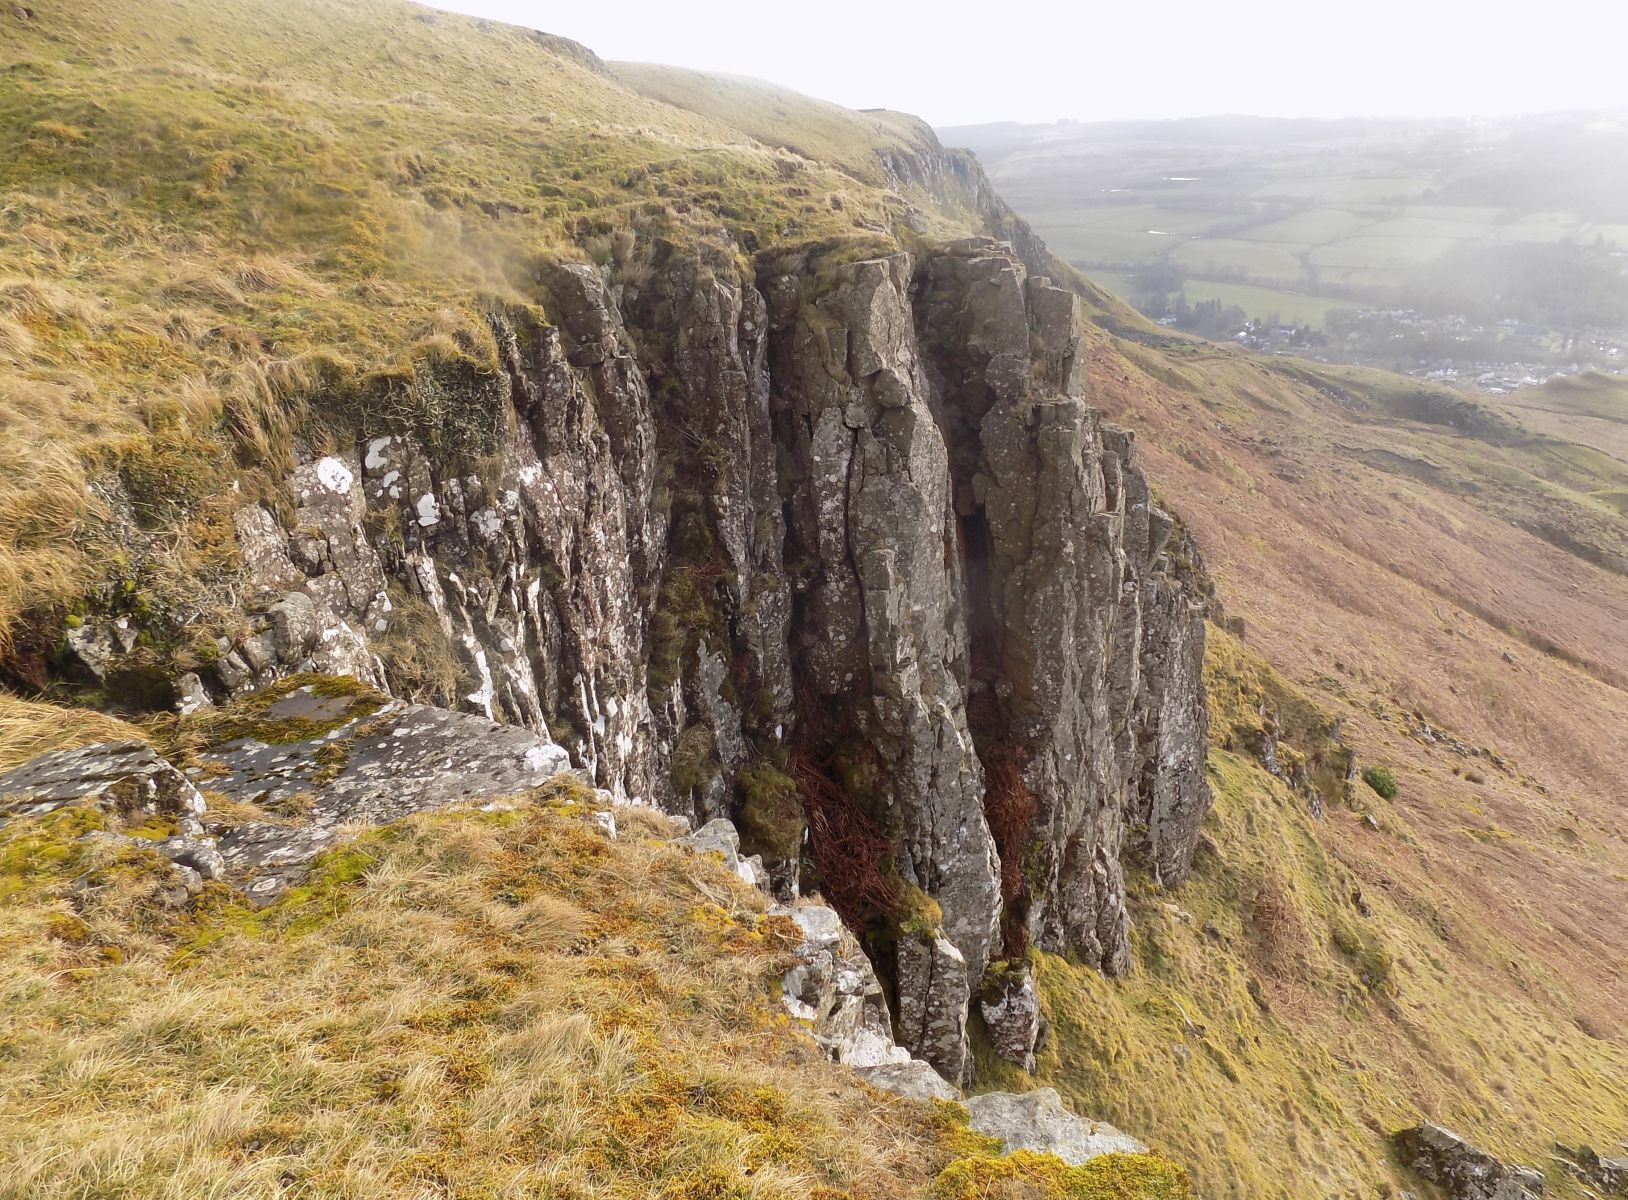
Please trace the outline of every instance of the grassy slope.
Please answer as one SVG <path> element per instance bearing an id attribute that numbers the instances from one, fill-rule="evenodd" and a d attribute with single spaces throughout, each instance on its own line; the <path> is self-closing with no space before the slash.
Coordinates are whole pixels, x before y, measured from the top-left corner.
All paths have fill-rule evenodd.
<path id="1" fill-rule="evenodd" d="M 1380 1134 L 1425 1112 L 1539 1163 L 1552 1136 L 1607 1143 L 1628 1124 L 1624 1014 L 1628 845 L 1612 797 L 1623 776 L 1628 588 L 1555 540 L 1621 550 L 1612 462 L 1555 438 L 1475 437 L 1418 421 L 1417 385 L 1372 373 L 1310 372 L 1170 338 L 1097 296 L 1093 400 L 1145 431 L 1144 461 L 1195 530 L 1252 645 L 1344 727 L 1363 760 L 1392 766 L 1403 788 L 1393 805 L 1371 801 L 1378 831 L 1340 807 L 1317 823 L 1234 746 L 1213 761 L 1219 799 L 1194 884 L 1170 898 L 1138 890 L 1138 970 L 1118 985 L 1047 959 L 1040 972 L 1055 1033 L 1041 1072 L 1088 1110 L 1116 1118 L 1194 1166 L 1207 1195 L 1365 1194 L 1390 1176 Z M 679 112 L 524 34 L 384 3 L 353 4 L 315 24 L 308 5 L 93 5 L 36 2 L 37 21 L 3 43 L 0 125 L 20 132 L 26 153 L 0 163 L 0 276 L 16 276 L 0 331 L 0 445 L 34 501 L 6 510 L 14 595 L 69 594 L 84 581 L 53 539 L 83 507 L 78 463 L 41 449 L 41 440 L 93 449 L 174 438 L 177 457 L 225 411 L 253 432 L 290 405 L 302 355 L 334 349 L 361 371 L 397 361 L 419 337 L 467 329 L 483 290 L 525 297 L 527 255 L 641 221 L 734 251 L 715 231 L 726 224 L 793 239 L 857 231 L 902 207 L 863 183 L 871 140 L 913 136 L 902 120 L 842 115 L 782 94 L 766 125 L 762 85 L 646 72 L 637 82 L 702 112 Z M 1496 747 L 1507 770 L 1416 737 L 1414 711 L 1471 747 Z M 1211 678 L 1260 678 L 1240 652 L 1223 654 Z M 791 164 L 746 132 L 838 164 Z M 91 1043 L 117 1053 L 120 1008 Z"/>
<path id="2" fill-rule="evenodd" d="M 0 1152 L 11 1164 L 0 1195 L 19 1197 L 221 1195 L 541 1197 L 881 1197 L 919 1194 L 955 1153 L 979 1148 L 951 1112 L 878 1094 L 823 1060 L 770 999 L 798 932 L 728 874 L 652 837 L 664 822 L 646 813 L 622 812 L 623 839 L 609 843 L 559 788 L 502 814 L 446 813 L 390 826 L 324 858 L 311 883 L 256 913 L 215 886 L 186 916 L 165 908 L 155 893 L 162 876 L 151 856 L 63 839 L 103 820 L 81 809 L 14 823 L 0 834 L 0 974 L 6 1000 L 0 1022 Z"/>
<path id="3" fill-rule="evenodd" d="M 1211 842 L 1185 892 L 1139 898 L 1138 972 L 1117 991 L 1057 966 L 1047 972 L 1049 1003 L 1084 1042 L 1058 1048 L 1041 1070 L 1067 1092 L 1114 1097 L 1100 1105 L 1192 1164 L 1202 1189 L 1220 1195 L 1365 1195 L 1392 1176 L 1380 1134 L 1426 1114 L 1510 1154 L 1546 1166 L 1552 1140 L 1612 1143 L 1628 1123 L 1628 830 L 1619 807 L 1628 729 L 1628 578 L 1588 558 L 1619 554 L 1628 526 L 1600 492 L 1620 485 L 1620 461 L 1482 410 L 1473 434 L 1419 419 L 1455 396 L 1377 372 L 1308 368 L 1180 339 L 1122 340 L 1102 332 L 1093 351 L 1093 398 L 1142 432 L 1144 463 L 1196 533 L 1231 614 L 1243 618 L 1250 644 L 1313 703 L 1338 719 L 1360 762 L 1390 767 L 1402 788 L 1390 804 L 1356 784 L 1356 802 L 1379 826 L 1340 806 L 1317 822 L 1246 754 L 1224 749 L 1231 718 L 1218 715 Z M 1267 878 L 1287 900 L 1292 949 L 1263 951 L 1252 899 Z M 1391 966 L 1381 993 L 1361 981 L 1363 945 L 1383 951 Z M 1212 683 L 1239 670 L 1227 640 L 1212 645 Z M 1341 926 L 1360 935 L 1355 956 L 1341 948 Z M 1243 1001 L 1252 978 L 1271 1012 Z M 1193 916 L 1172 918 L 1166 899 Z M 1228 693 L 1212 687 L 1212 712 Z M 1573 1194 L 1556 1174 L 1554 1194 Z"/>
<path id="4" fill-rule="evenodd" d="M 336 380 L 358 382 L 435 356 L 489 357 L 480 306 L 535 299 L 530 271 L 538 256 L 603 253 L 612 230 L 636 230 L 635 259 L 659 236 L 694 244 L 724 267 L 744 261 L 745 246 L 888 229 L 906 203 L 833 168 L 761 146 L 739 130 L 632 92 L 570 43 L 386 0 L 350 4 L 41 0 L 27 19 L 0 13 L 0 127 L 9 149 L 0 161 L 0 646 L 29 605 L 73 602 L 119 547 L 74 548 L 100 504 L 85 492 L 86 467 L 131 469 L 146 481 L 155 520 L 184 534 L 140 583 L 180 606 L 189 579 L 229 570 L 230 547 L 222 516 L 206 502 L 233 478 L 252 493 L 281 471 L 294 433 L 313 435 L 303 402 Z"/>

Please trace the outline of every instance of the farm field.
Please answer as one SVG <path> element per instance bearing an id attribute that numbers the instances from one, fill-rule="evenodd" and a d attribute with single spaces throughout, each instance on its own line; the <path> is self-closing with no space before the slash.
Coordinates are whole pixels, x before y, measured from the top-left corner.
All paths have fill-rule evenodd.
<path id="1" fill-rule="evenodd" d="M 1189 303 L 1218 298 L 1259 319 L 1277 311 L 1287 320 L 1322 320 L 1336 308 L 1417 308 L 1446 303 L 1438 287 L 1443 270 L 1472 273 L 1483 259 L 1506 271 L 1540 253 L 1595 257 L 1582 268 L 1568 258 L 1558 270 L 1598 269 L 1628 277 L 1628 116 L 1599 114 L 1474 121 L 1292 121 L 1246 118 L 1209 118 L 1183 121 L 969 126 L 939 130 L 946 143 L 974 149 L 1004 195 L 1066 259 L 1134 303 L 1151 270 L 1166 293 L 1173 279 Z M 1482 290 L 1509 301 L 1509 311 L 1487 316 L 1542 322 L 1500 279 Z"/>
<path id="2" fill-rule="evenodd" d="M 1235 305 L 1249 313 L 1269 317 L 1275 313 L 1284 323 L 1320 327 L 1331 310 L 1344 306 L 1342 302 L 1296 292 L 1244 284 L 1220 283 L 1189 279 L 1183 287 L 1190 304 L 1217 299 L 1224 305 Z M 1093 270 L 1086 271 L 1088 278 L 1113 294 L 1123 297 L 1136 293 L 1135 277 L 1129 273 Z"/>

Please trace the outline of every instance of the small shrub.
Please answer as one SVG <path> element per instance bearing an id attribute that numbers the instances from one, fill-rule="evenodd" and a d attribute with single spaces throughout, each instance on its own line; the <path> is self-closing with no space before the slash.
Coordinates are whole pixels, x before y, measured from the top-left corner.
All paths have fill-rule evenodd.
<path id="1" fill-rule="evenodd" d="M 1388 768 L 1370 766 L 1362 770 L 1361 779 L 1377 794 L 1387 800 L 1393 799 L 1398 793 L 1398 786 L 1392 773 Z"/>
<path id="2" fill-rule="evenodd" d="M 1071 1166 L 1053 1155 L 1021 1151 L 999 1158 L 981 1156 L 958 1159 L 939 1173 L 928 1193 L 930 1200 L 1185 1200 L 1193 1195 L 1184 1170 L 1152 1155 L 1109 1154 L 1097 1157 L 1079 1166 Z"/>

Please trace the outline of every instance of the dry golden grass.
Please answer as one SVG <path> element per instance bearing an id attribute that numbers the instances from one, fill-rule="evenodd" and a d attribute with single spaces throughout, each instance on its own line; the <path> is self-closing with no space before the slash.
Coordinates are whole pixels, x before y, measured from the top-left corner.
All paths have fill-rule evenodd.
<path id="1" fill-rule="evenodd" d="M 982 1148 L 944 1112 L 874 1092 L 824 1060 L 771 999 L 798 934 L 789 920 L 764 916 L 762 898 L 722 870 L 648 836 L 666 821 L 646 811 L 622 811 L 623 838 L 612 844 L 555 799 L 496 814 L 451 813 L 412 819 L 329 855 L 309 883 L 260 913 L 213 887 L 194 914 L 165 908 L 155 888 L 161 873 L 141 853 L 66 839 L 98 822 L 70 812 L 0 830 L 0 872 L 12 897 L 0 910 L 0 1039 L 14 1051 L 0 1060 L 0 1197 L 257 1195 L 634 1198 L 892 1197 L 918 1194 L 955 1149 Z"/>
<path id="2" fill-rule="evenodd" d="M 48 751 L 74 748 L 99 742 L 148 740 L 140 728 L 93 710 L 24 700 L 0 690 L 0 770 L 6 770 Z"/>

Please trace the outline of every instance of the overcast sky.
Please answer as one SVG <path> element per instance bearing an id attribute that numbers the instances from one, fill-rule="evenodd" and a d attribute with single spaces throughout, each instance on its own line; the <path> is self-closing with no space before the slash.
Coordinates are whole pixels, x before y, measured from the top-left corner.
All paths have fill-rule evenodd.
<path id="1" fill-rule="evenodd" d="M 1241 3 L 1218 0 L 1047 4 L 1029 0 L 924 0 L 909 5 L 877 0 L 436 0 L 436 7 L 483 15 L 575 38 L 606 58 L 662 62 L 705 70 L 754 75 L 852 107 L 887 107 L 914 112 L 939 125 L 1005 120 L 1157 118 L 1232 113 L 1289 116 L 1496 114 L 1587 107 L 1628 108 L 1628 4 L 1621 0 L 1303 0 Z"/>

